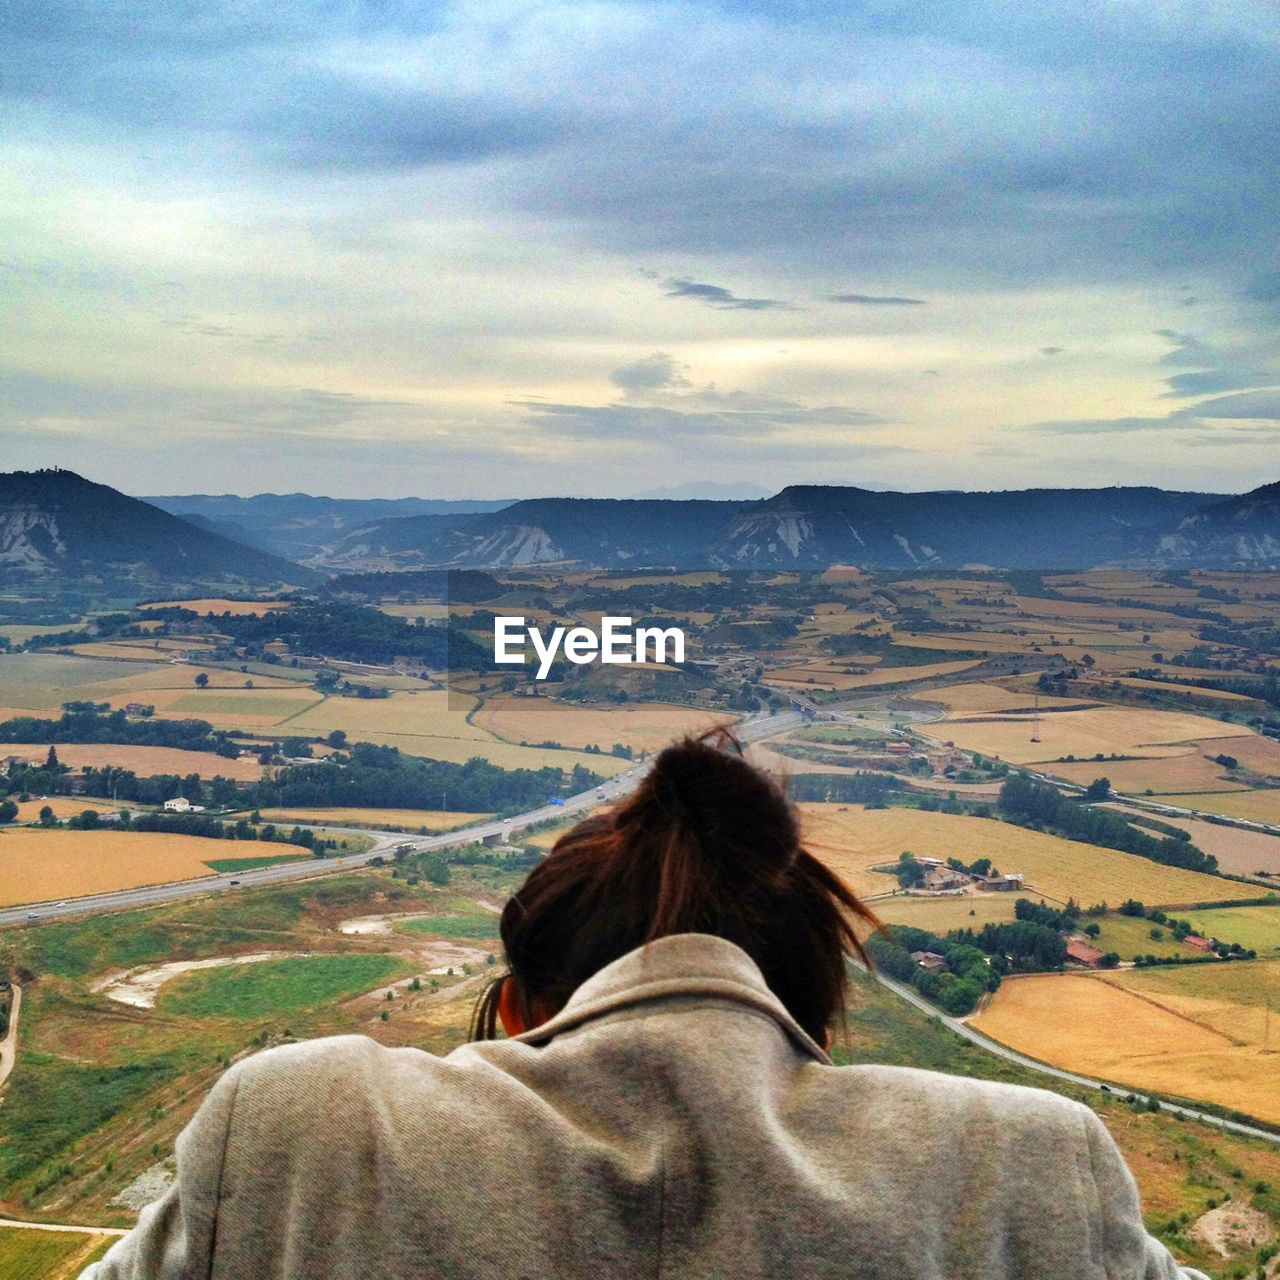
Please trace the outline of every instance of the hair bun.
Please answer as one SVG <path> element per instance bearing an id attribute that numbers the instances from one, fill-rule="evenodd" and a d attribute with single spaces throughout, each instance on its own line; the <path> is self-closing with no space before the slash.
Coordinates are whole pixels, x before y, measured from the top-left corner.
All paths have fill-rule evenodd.
<path id="1" fill-rule="evenodd" d="M 735 737 L 720 728 L 700 738 L 686 738 L 660 751 L 645 783 L 660 819 L 696 838 L 705 859 L 731 878 L 771 880 L 788 870 L 799 850 L 799 828 L 792 808 L 781 788 L 769 777 L 747 763 Z"/>

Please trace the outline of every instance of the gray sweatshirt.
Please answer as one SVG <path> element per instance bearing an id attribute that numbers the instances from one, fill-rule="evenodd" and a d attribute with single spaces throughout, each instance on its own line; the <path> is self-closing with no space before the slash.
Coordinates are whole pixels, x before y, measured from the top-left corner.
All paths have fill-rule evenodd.
<path id="1" fill-rule="evenodd" d="M 614 962 L 582 985 L 556 1019 L 517 1039 L 462 1047 L 443 1058 L 348 1035 L 269 1050 L 241 1062 L 222 1077 L 178 1141 L 177 1181 L 103 1260 L 83 1272 L 85 1280 L 296 1280 L 437 1277 L 453 1280 L 631 1280 L 637 1278 L 764 1280 L 853 1277 L 863 1280 L 1146 1280 L 1192 1278 L 1143 1227 L 1134 1182 L 1111 1138 L 1090 1109 L 1048 1092 L 885 1066 L 836 1067 L 785 1011 L 745 952 L 720 938 L 691 933 L 659 940 Z"/>

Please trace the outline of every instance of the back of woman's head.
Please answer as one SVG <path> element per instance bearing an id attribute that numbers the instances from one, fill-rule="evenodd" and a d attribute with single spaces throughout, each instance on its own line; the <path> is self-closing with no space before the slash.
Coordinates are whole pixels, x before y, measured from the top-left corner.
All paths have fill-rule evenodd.
<path id="1" fill-rule="evenodd" d="M 605 966 L 643 944 L 667 935 L 691 932 L 713 934 L 739 945 L 758 964 L 768 985 L 802 1027 L 819 1042 L 844 1004 L 846 954 L 864 956 L 854 922 L 878 923 L 834 873 L 802 849 L 796 814 L 779 785 L 743 759 L 737 742 L 723 730 L 699 739 L 686 738 L 662 751 L 634 793 L 612 811 L 585 820 L 561 837 L 502 912 L 501 930 L 516 1001 L 526 1027 L 557 1013 L 579 985 Z M 499 987 L 495 982 L 478 1005 L 472 1035 L 488 1039 L 495 1033 Z"/>

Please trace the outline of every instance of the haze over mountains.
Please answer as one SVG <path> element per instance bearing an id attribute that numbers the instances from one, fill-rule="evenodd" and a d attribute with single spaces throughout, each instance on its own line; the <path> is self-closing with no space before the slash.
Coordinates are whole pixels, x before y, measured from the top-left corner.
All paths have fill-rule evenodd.
<path id="1" fill-rule="evenodd" d="M 1158 567 L 1163 568 L 1275 568 L 1280 566 L 1280 482 L 1238 496 L 1129 487 L 1088 490 L 1044 489 L 990 493 L 903 493 L 830 486 L 793 486 L 765 499 L 740 501 L 537 498 L 513 502 L 362 501 L 291 495 L 173 497 L 144 502 L 64 470 L 0 474 L 0 585 L 22 588 L 42 585 L 131 591 L 215 584 L 253 588 L 315 585 L 329 573 L 450 567 L 491 569 L 564 563 L 603 568 L 822 568 L 835 563 L 885 569 Z M 294 563 L 263 548 L 286 546 L 299 558 Z M 160 504 L 188 509 L 189 520 L 160 509 Z"/>

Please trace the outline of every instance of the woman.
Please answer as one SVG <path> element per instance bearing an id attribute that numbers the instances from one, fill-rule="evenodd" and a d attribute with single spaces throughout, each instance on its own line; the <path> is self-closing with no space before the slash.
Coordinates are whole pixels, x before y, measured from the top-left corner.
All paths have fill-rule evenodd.
<path id="1" fill-rule="evenodd" d="M 715 1277 L 1013 1278 L 1139 1280 L 1190 1277 L 1143 1228 L 1134 1184 L 1114 1144 L 1091 1110 L 1051 1093 L 884 1066 L 834 1067 L 824 1051 L 844 1003 L 845 954 L 861 954 L 855 927 L 875 920 L 838 879 L 802 849 L 795 815 L 778 786 L 743 760 L 726 735 L 669 746 L 627 802 L 565 834 L 503 911 L 502 934 L 511 970 L 480 1001 L 472 1042 L 442 1059 L 351 1035 L 276 1049 L 241 1062 L 223 1077 L 179 1140 L 177 1183 L 89 1277 L 450 1277 Z M 500 1021 L 510 1039 L 493 1041 Z"/>

